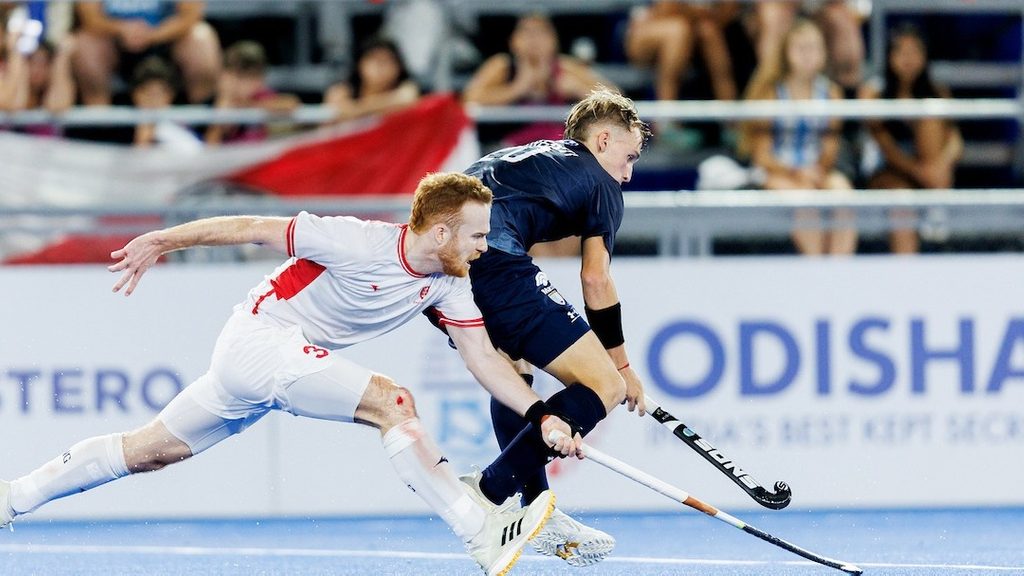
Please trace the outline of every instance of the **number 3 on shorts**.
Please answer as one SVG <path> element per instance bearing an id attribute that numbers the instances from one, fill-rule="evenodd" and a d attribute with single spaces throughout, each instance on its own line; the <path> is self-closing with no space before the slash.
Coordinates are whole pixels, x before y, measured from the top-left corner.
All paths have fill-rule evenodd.
<path id="1" fill-rule="evenodd" d="M 325 357 L 329 354 L 328 350 L 317 346 L 311 345 L 307 345 L 303 347 L 303 352 L 308 355 L 313 355 L 315 358 L 320 359 Z"/>

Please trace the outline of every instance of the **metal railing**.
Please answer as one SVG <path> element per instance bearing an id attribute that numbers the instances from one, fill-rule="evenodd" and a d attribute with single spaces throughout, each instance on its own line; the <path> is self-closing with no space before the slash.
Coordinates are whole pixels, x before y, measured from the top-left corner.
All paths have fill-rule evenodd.
<path id="1" fill-rule="evenodd" d="M 864 235 L 881 235 L 894 229 L 919 228 L 925 225 L 941 229 L 950 235 L 1024 235 L 1024 190 L 879 190 L 848 192 L 812 191 L 764 192 L 750 190 L 722 192 L 631 192 L 626 195 L 627 214 L 619 234 L 621 238 L 655 240 L 660 256 L 709 256 L 713 254 L 713 241 L 719 238 L 758 238 L 787 235 L 793 229 L 796 210 L 817 209 L 821 214 L 821 227 L 828 228 L 852 226 Z"/>
<path id="2" fill-rule="evenodd" d="M 937 117 L 955 119 L 1024 119 L 1024 98 L 983 98 L 978 99 L 854 100 L 776 101 L 641 101 L 636 104 L 641 117 L 648 120 L 722 121 L 801 117 L 864 119 Z M 53 113 L 42 109 L 16 112 L 0 112 L 0 125 L 17 126 L 48 124 L 64 126 L 120 126 L 165 121 L 187 124 L 254 124 L 275 123 L 318 124 L 328 122 L 335 118 L 334 109 L 324 105 L 303 105 L 290 112 L 270 112 L 261 108 L 216 109 L 203 106 L 175 106 L 163 109 L 140 109 L 128 106 L 90 107 L 75 107 L 63 112 Z M 500 123 L 546 121 L 564 121 L 569 106 L 489 106 L 467 105 L 466 111 L 477 123 Z"/>
<path id="3" fill-rule="evenodd" d="M 625 192 L 626 213 L 618 237 L 622 241 L 655 241 L 659 256 L 712 256 L 714 240 L 721 238 L 785 237 L 794 228 L 794 212 L 803 209 L 820 209 L 823 227 L 854 225 L 864 235 L 882 234 L 896 228 L 914 228 L 925 224 L 944 228 L 951 236 L 987 234 L 1024 235 L 1024 190 L 890 190 L 849 192 L 797 191 L 774 193 L 759 191 L 706 192 Z M 169 206 L 106 204 L 75 208 L 35 207 L 11 207 L 0 209 L 0 233 L 128 234 L 145 232 L 155 226 L 150 218 L 133 224 L 124 217 L 159 217 L 165 226 L 203 217 L 238 214 L 291 215 L 304 210 L 324 215 L 341 214 L 400 222 L 408 220 L 410 196 L 396 196 L 346 198 L 318 196 L 301 198 L 245 197 L 187 199 Z M 852 221 L 833 219 L 839 210 L 853 213 Z M 120 217 L 117 225 L 101 224 L 99 217 Z"/>

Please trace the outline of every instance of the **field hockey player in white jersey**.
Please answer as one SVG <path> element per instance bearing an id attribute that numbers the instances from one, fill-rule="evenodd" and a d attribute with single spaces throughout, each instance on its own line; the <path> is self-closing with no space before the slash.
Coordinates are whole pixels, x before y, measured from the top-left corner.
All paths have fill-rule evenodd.
<path id="1" fill-rule="evenodd" d="M 507 574 L 527 541 L 540 531 L 554 507 L 554 496 L 550 491 L 525 508 L 502 512 L 480 502 L 475 492 L 460 481 L 418 419 L 411 393 L 388 378 L 339 355 L 341 348 L 390 332 L 429 307 L 435 309 L 470 370 L 489 393 L 543 430 L 545 439 L 553 429 L 571 434 L 569 426 L 549 410 L 490 343 L 466 277 L 471 262 L 486 250 L 492 192 L 476 178 L 460 174 L 435 174 L 425 177 L 417 188 L 408 225 L 365 221 L 350 217 L 319 217 L 304 212 L 293 218 L 238 216 L 204 219 L 141 235 L 110 255 L 118 261 L 108 269 L 123 274 L 112 290 L 132 294 L 143 274 L 165 253 L 200 245 L 263 244 L 291 257 L 238 304 L 217 340 L 209 371 L 176 396 L 151 422 L 137 430 L 86 439 L 32 472 L 11 482 L 0 481 L 0 527 L 52 500 L 81 492 L 130 474 L 156 470 L 188 458 L 243 430 L 274 409 L 301 416 L 369 425 L 380 429 L 384 449 L 401 479 L 423 499 L 465 543 L 468 551 L 489 576 Z M 578 436 L 552 444 L 554 452 L 581 457 Z"/>

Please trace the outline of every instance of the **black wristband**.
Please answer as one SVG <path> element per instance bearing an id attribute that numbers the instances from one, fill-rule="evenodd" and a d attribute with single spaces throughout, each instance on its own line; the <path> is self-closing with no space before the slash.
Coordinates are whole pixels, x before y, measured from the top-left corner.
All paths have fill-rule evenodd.
<path id="1" fill-rule="evenodd" d="M 617 303 L 609 307 L 598 310 L 585 307 L 586 316 L 591 328 L 602 344 L 605 349 L 611 349 L 624 344 L 624 338 L 622 324 L 621 303 Z"/>
<path id="2" fill-rule="evenodd" d="M 539 429 L 543 418 L 553 413 L 543 400 L 539 400 L 530 406 L 524 415 L 524 419 L 533 424 Z"/>

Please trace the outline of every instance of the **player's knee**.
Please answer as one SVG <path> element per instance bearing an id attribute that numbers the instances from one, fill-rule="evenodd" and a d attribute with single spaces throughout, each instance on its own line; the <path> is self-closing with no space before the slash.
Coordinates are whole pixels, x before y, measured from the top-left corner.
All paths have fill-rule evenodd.
<path id="1" fill-rule="evenodd" d="M 132 473 L 141 472 L 147 472 L 159 470 L 169 465 L 185 460 L 191 456 L 191 451 L 172 448 L 153 453 L 137 461 L 135 465 L 128 468 Z"/>
<path id="2" fill-rule="evenodd" d="M 370 385 L 371 389 L 364 395 L 364 399 L 356 413 L 356 419 L 375 425 L 383 429 L 387 429 L 416 416 L 415 404 L 411 392 L 407 389 L 397 385 L 393 380 L 379 374 L 372 377 Z"/>
<path id="3" fill-rule="evenodd" d="M 691 28 L 689 23 L 683 18 L 673 18 L 665 22 L 664 32 L 662 35 L 662 40 L 673 47 L 673 49 L 679 48 L 683 48 L 691 35 Z"/>
<path id="4" fill-rule="evenodd" d="M 130 458 L 126 457 L 126 463 L 130 472 L 133 473 L 149 472 L 159 470 L 171 464 L 179 462 L 188 458 L 191 454 L 187 451 L 163 450 L 139 454 L 135 454 Z"/>
<path id="5" fill-rule="evenodd" d="M 625 381 L 620 377 L 615 378 L 607 378 L 600 381 L 589 387 L 600 397 L 605 406 L 608 410 L 623 402 L 626 396 L 626 386 Z"/>
<path id="6" fill-rule="evenodd" d="M 620 377 L 611 384 L 609 392 L 611 396 L 609 405 L 614 406 L 620 404 L 625 400 L 627 391 L 625 381 Z"/>
<path id="7" fill-rule="evenodd" d="M 410 391 L 403 387 L 393 384 L 390 389 L 386 404 L 387 408 L 387 414 L 392 425 L 398 424 L 416 416 L 414 399 Z"/>
<path id="8" fill-rule="evenodd" d="M 161 424 L 153 423 L 137 430 L 124 434 L 123 445 L 125 463 L 131 473 L 148 472 L 162 469 L 167 466 L 184 460 L 192 456 L 191 450 L 187 444 L 169 435 Z"/>

